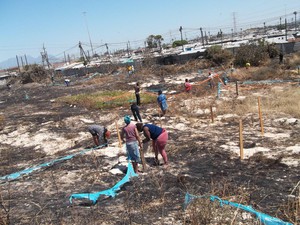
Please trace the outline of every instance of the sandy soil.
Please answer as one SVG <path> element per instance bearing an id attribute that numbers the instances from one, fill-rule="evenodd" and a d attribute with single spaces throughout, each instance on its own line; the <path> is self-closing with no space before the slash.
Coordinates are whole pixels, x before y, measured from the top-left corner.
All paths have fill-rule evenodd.
<path id="1" fill-rule="evenodd" d="M 211 121 L 209 108 L 199 108 L 201 101 L 211 101 L 216 97 L 214 93 L 205 97 L 195 97 L 192 92 L 185 100 L 178 101 L 178 92 L 187 77 L 195 82 L 200 79 L 198 74 L 181 75 L 165 77 L 163 81 L 151 76 L 142 79 L 142 87 L 153 89 L 163 86 L 167 95 L 170 109 L 165 117 L 159 118 L 156 104 L 142 105 L 141 110 L 144 121 L 162 125 L 169 133 L 169 140 L 167 150 L 170 161 L 168 168 L 154 165 L 152 149 L 145 147 L 145 155 L 148 169 L 124 187 L 117 197 L 113 199 L 103 198 L 94 206 L 80 202 L 70 204 L 68 198 L 72 193 L 95 192 L 110 188 L 123 177 L 127 162 L 124 148 L 119 148 L 115 122 L 123 127 L 123 116 L 130 113 L 130 109 L 122 107 L 118 109 L 107 111 L 89 110 L 80 106 L 61 104 L 56 101 L 57 97 L 82 93 L 90 93 L 96 90 L 123 89 L 131 91 L 133 95 L 132 86 L 138 79 L 121 77 L 109 85 L 102 83 L 87 85 L 83 83 L 69 87 L 59 86 L 49 86 L 36 84 L 16 85 L 10 90 L 0 89 L 0 105 L 1 113 L 5 118 L 5 123 L 0 132 L 1 153 L 0 158 L 0 177 L 17 171 L 92 147 L 92 139 L 87 130 L 88 125 L 94 123 L 105 125 L 113 132 L 109 147 L 84 154 L 35 172 L 14 181 L 1 183 L 1 217 L 9 216 L 10 224 L 183 224 L 187 215 L 181 210 L 186 192 L 197 195 L 214 194 L 229 200 L 246 203 L 265 213 L 284 219 L 282 207 L 288 204 L 290 196 L 296 194 L 294 189 L 300 179 L 299 171 L 300 167 L 300 119 L 279 113 L 264 118 L 264 136 L 260 130 L 258 115 L 246 114 L 243 118 L 244 160 L 240 160 L 239 133 L 239 117 L 234 114 L 218 115 L 217 107 L 212 108 L 216 117 Z M 236 209 L 221 208 L 215 205 L 212 218 L 219 218 L 218 222 L 231 220 Z M 225 101 L 236 98 L 234 83 L 230 83 L 218 101 Z M 236 224 L 260 224 L 252 217 L 241 212 L 236 217 Z M 266 93 L 265 89 L 261 92 L 241 89 L 238 99 L 242 101 L 251 95 L 262 95 Z M 268 88 L 283 88 L 277 83 Z M 213 204 L 207 204 L 205 208 L 211 208 Z M 222 217 L 222 211 L 230 211 Z"/>

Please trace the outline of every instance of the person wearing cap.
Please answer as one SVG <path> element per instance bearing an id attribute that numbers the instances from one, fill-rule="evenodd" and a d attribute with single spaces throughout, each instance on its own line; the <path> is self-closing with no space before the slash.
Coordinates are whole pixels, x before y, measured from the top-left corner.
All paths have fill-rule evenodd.
<path id="1" fill-rule="evenodd" d="M 93 140 L 96 146 L 98 146 L 102 145 L 106 147 L 108 146 L 108 140 L 110 137 L 110 131 L 108 131 L 106 127 L 99 125 L 93 124 L 95 125 L 91 125 L 88 127 L 88 131 L 92 134 L 93 138 Z"/>
<path id="2" fill-rule="evenodd" d="M 139 146 L 142 150 L 142 143 L 139 134 L 135 125 L 136 124 L 131 123 L 131 118 L 127 114 L 124 118 L 124 123 L 125 121 L 126 126 L 123 127 L 121 133 L 121 137 L 122 141 L 126 143 L 126 148 L 128 156 L 128 159 L 131 160 L 133 168 L 135 173 L 138 173 L 138 165 L 141 161 L 140 153 L 139 150 Z M 125 137 L 125 142 L 124 140 Z"/>
<path id="3" fill-rule="evenodd" d="M 168 158 L 165 149 L 168 139 L 168 134 L 166 130 L 165 129 L 155 125 L 151 124 L 149 124 L 137 123 L 136 126 L 138 131 L 143 133 L 145 137 L 145 139 L 141 142 L 146 143 L 152 139 L 152 144 L 153 150 L 155 154 L 155 161 L 157 165 L 159 165 L 158 154 L 160 153 L 164 161 L 165 165 L 168 165 Z"/>
<path id="4" fill-rule="evenodd" d="M 166 112 L 168 107 L 167 102 L 166 96 L 162 93 L 162 90 L 159 90 L 158 93 L 157 102 L 160 108 L 161 108 L 162 114 L 163 115 L 165 115 Z"/>

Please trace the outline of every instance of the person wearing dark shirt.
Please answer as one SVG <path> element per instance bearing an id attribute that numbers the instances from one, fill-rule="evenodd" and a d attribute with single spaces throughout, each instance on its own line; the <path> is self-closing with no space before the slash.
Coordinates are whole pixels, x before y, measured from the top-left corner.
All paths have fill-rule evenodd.
<path id="1" fill-rule="evenodd" d="M 131 110 L 134 117 L 136 121 L 140 120 L 138 121 L 142 122 L 142 118 L 141 118 L 138 105 L 134 102 L 134 103 L 131 104 Z"/>
<path id="2" fill-rule="evenodd" d="M 152 142 L 153 150 L 155 154 L 155 160 L 158 165 L 159 165 L 158 154 L 160 153 L 164 161 L 164 165 L 168 165 L 168 158 L 165 149 L 168 139 L 168 135 L 167 131 L 163 128 L 160 127 L 152 124 L 148 124 L 138 123 L 136 125 L 138 131 L 143 133 L 145 137 L 145 139 L 141 142 L 145 143 L 151 140 L 152 138 Z"/>

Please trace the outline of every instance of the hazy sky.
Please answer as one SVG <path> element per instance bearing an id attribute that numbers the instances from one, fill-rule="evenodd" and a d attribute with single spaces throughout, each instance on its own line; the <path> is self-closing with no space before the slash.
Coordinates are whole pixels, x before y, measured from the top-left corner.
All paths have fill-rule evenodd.
<path id="1" fill-rule="evenodd" d="M 238 31 L 256 26 L 263 26 L 264 21 L 268 24 L 280 24 L 280 16 L 284 24 L 285 14 L 288 21 L 294 20 L 293 12 L 297 11 L 297 21 L 300 21 L 300 0 L 254 0 L 248 1 L 238 0 L 126 0 L 9 0 L 0 0 L 0 62 L 12 57 L 27 55 L 38 57 L 44 45 L 48 54 L 63 58 L 63 53 L 70 54 L 79 54 L 78 42 L 81 41 L 85 50 L 90 52 L 90 39 L 96 53 L 102 53 L 107 50 L 103 44 L 107 43 L 110 50 L 115 49 L 126 49 L 128 42 L 131 48 L 143 47 L 145 39 L 151 34 L 163 36 L 165 42 L 170 43 L 172 39 L 180 39 L 179 26 L 183 27 L 183 39 L 189 39 L 200 35 L 200 28 L 215 35 L 219 29 L 229 33 L 234 27 Z"/>

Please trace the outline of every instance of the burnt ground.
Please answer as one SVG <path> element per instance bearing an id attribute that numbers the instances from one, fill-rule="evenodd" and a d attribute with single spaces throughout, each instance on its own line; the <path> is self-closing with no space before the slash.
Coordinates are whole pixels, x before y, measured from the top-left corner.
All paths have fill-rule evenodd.
<path id="1" fill-rule="evenodd" d="M 109 170 L 119 161 L 118 157 L 111 158 L 98 153 L 106 149 L 97 150 L 91 154 L 81 155 L 30 174 L 14 181 L 1 183 L 1 225 L 8 221 L 12 224 L 229 224 L 235 219 L 235 224 L 259 224 L 259 222 L 240 213 L 235 217 L 235 209 L 231 209 L 203 201 L 192 207 L 188 213 L 183 211 L 184 196 L 186 192 L 196 195 L 216 195 L 222 198 L 247 205 L 252 205 L 255 209 L 293 223 L 291 215 L 294 199 L 290 197 L 299 194 L 296 186 L 300 179 L 299 167 L 300 153 L 289 149 L 300 144 L 299 120 L 292 124 L 280 122 L 276 119 L 290 116 L 279 113 L 264 117 L 266 136 L 261 136 L 257 115 L 247 114 L 243 117 L 245 152 L 249 149 L 257 148 L 254 154 L 242 160 L 232 149 L 239 149 L 239 118 L 216 116 L 214 124 L 211 122 L 209 114 L 197 115 L 184 109 L 184 97 L 178 102 L 175 94 L 169 96 L 170 112 L 160 121 L 155 115 L 155 104 L 141 105 L 142 116 L 150 122 L 162 123 L 169 133 L 168 153 L 170 164 L 168 168 L 153 165 L 152 153 L 146 155 L 148 170 L 124 186 L 115 199 L 103 198 L 94 205 L 78 201 L 73 204 L 68 203 L 71 193 L 97 192 L 111 187 L 125 175 L 113 174 Z M 84 81 L 74 83 L 69 87 L 34 84 L 14 85 L 10 91 L 4 88 L 0 90 L 1 112 L 5 119 L 0 135 L 1 141 L 0 176 L 2 176 L 79 151 L 92 146 L 91 139 L 86 130 L 87 125 L 80 118 L 88 119 L 112 127 L 112 143 L 118 143 L 114 122 L 117 118 L 121 127 L 123 115 L 129 113 L 129 109 L 122 107 L 111 110 L 90 110 L 80 106 L 72 106 L 55 101 L 58 97 L 114 89 L 131 90 L 129 83 L 137 80 L 111 76 L 106 82 L 85 83 Z M 161 84 L 169 90 L 178 89 L 180 85 Z M 227 96 L 234 99 L 234 84 L 229 84 L 231 92 Z M 143 83 L 149 82 L 156 77 L 143 79 Z M 251 94 L 251 90 L 244 90 L 243 95 Z M 215 99 L 214 93 L 205 97 Z M 199 97 L 186 96 L 193 101 Z M 269 92 L 267 87 L 261 90 L 265 93 Z M 38 135 L 44 135 L 41 139 L 35 140 Z M 297 162 L 292 165 L 285 161 Z M 153 90 L 159 86 L 152 85 Z"/>

